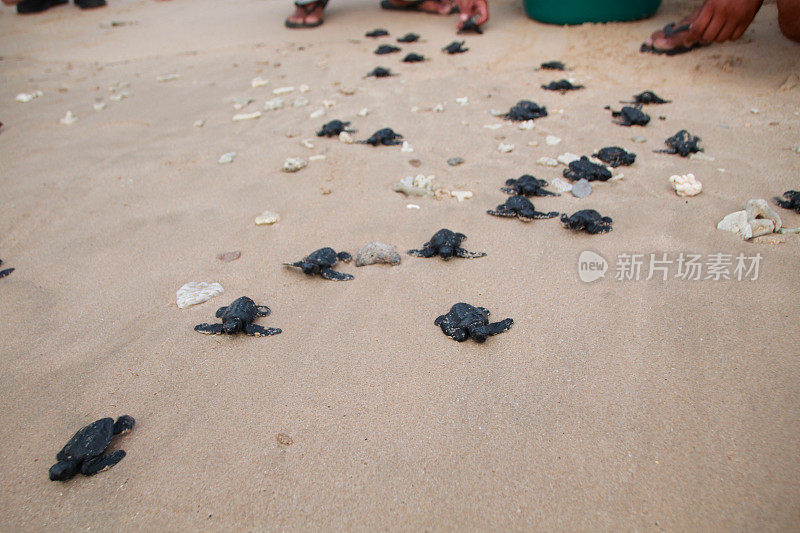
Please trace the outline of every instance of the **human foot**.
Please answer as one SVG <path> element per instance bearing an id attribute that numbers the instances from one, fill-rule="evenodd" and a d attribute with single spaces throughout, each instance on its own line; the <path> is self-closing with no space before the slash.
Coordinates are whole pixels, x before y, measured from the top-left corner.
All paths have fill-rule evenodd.
<path id="1" fill-rule="evenodd" d="M 285 23 L 286 27 L 295 29 L 300 28 L 311 28 L 316 27 L 322 24 L 324 20 L 324 10 L 328 0 L 318 0 L 318 1 L 306 4 L 295 3 L 296 9 L 294 13 L 286 19 Z"/>

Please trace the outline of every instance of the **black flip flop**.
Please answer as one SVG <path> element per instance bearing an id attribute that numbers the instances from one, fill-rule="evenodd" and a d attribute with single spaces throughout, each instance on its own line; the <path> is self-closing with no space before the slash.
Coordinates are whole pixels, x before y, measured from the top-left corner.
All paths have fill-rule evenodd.
<path id="1" fill-rule="evenodd" d="M 42 12 L 54 6 L 66 3 L 69 0 L 23 0 L 17 4 L 17 12 L 20 14 L 26 14 Z"/>
<path id="2" fill-rule="evenodd" d="M 419 7 L 425 0 L 402 1 L 403 5 L 398 5 L 393 3 L 389 0 L 381 0 L 380 5 L 381 8 L 386 10 L 405 11 L 424 11 Z M 457 6 L 453 5 L 447 15 L 460 12 Z"/>
<path id="3" fill-rule="evenodd" d="M 91 9 L 106 6 L 107 4 L 106 0 L 75 0 L 75 5 L 82 9 Z"/>
<path id="4" fill-rule="evenodd" d="M 316 23 L 297 22 L 293 22 L 288 17 L 285 21 L 285 25 L 287 28 L 294 29 L 314 28 L 323 25 L 324 19 L 319 19 Z M 295 6 L 303 10 L 306 15 L 311 14 L 320 4 L 324 10 L 329 0 L 318 0 L 312 3 L 302 4 L 295 2 Z"/>
<path id="5" fill-rule="evenodd" d="M 659 55 L 664 55 L 671 56 L 683 54 L 694 50 L 700 48 L 707 46 L 706 44 L 696 43 L 690 46 L 681 46 L 668 50 L 663 50 L 657 49 L 644 43 L 643 42 L 640 48 L 640 53 L 651 53 Z M 671 37 L 677 34 L 685 32 L 689 30 L 691 26 L 690 24 L 685 24 L 676 27 L 675 23 L 673 22 L 666 25 L 662 30 L 667 38 Z"/>

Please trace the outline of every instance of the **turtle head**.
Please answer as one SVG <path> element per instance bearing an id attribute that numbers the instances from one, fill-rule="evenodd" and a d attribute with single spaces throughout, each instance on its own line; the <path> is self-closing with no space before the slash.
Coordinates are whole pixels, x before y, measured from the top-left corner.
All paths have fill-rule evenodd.
<path id="1" fill-rule="evenodd" d="M 237 317 L 233 317 L 225 320 L 223 324 L 223 329 L 225 333 L 229 334 L 233 334 L 243 330 L 243 325 L 241 319 Z"/>
<path id="2" fill-rule="evenodd" d="M 454 254 L 454 249 L 452 245 L 448 244 L 443 244 L 445 245 L 440 246 L 439 251 L 440 256 L 443 258 L 449 258 L 453 256 Z"/>
<path id="3" fill-rule="evenodd" d="M 52 466 L 49 470 L 49 477 L 51 481 L 67 481 L 76 475 L 79 469 L 80 463 L 77 461 L 72 461 L 67 460 L 63 461 L 60 461 Z"/>
<path id="4" fill-rule="evenodd" d="M 317 265 L 314 263 L 306 261 L 304 261 L 301 266 L 302 271 L 306 274 L 313 274 L 317 272 Z"/>
<path id="5" fill-rule="evenodd" d="M 489 335 L 488 329 L 485 325 L 477 324 L 466 327 L 471 337 L 477 342 L 482 343 L 486 340 Z"/>

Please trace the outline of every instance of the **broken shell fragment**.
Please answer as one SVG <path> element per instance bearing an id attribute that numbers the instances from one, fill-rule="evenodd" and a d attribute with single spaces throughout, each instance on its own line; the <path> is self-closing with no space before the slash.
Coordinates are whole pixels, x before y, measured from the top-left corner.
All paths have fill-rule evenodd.
<path id="1" fill-rule="evenodd" d="M 296 89 L 292 86 L 289 86 L 285 87 L 281 87 L 277 88 L 272 91 L 274 95 L 280 95 L 290 93 L 294 91 Z"/>
<path id="2" fill-rule="evenodd" d="M 356 267 L 358 267 L 380 263 L 396 265 L 401 263 L 401 257 L 395 246 L 378 242 L 372 242 L 365 245 L 358 250 L 355 263 Z"/>
<path id="3" fill-rule="evenodd" d="M 273 98 L 273 99 L 266 101 L 264 106 L 264 110 L 271 111 L 280 109 L 284 107 L 284 103 L 282 99 L 278 98 Z"/>
<path id="4" fill-rule="evenodd" d="M 227 164 L 232 162 L 236 156 L 238 154 L 235 152 L 224 153 L 219 159 L 218 162 L 220 164 Z"/>
<path id="5" fill-rule="evenodd" d="M 684 175 L 672 175 L 669 179 L 672 186 L 678 196 L 687 197 L 692 197 L 698 195 L 702 190 L 702 185 L 700 181 L 696 179 L 692 173 Z"/>
<path id="6" fill-rule="evenodd" d="M 158 76 L 156 79 L 159 82 L 166 82 L 175 80 L 180 78 L 180 75 L 176 73 L 170 73 L 172 74 L 167 74 Z"/>
<path id="7" fill-rule="evenodd" d="M 217 255 L 217 259 L 218 259 L 224 262 L 231 262 L 240 258 L 242 253 L 239 251 L 230 251 L 228 252 L 221 253 Z"/>
<path id="8" fill-rule="evenodd" d="M 305 147 L 310 149 L 314 149 L 315 145 L 313 144 L 312 139 L 303 139 L 301 142 L 301 144 Z"/>
<path id="9" fill-rule="evenodd" d="M 205 125 L 205 121 L 204 119 L 200 119 L 200 120 L 195 121 L 193 125 L 194 127 L 198 127 L 199 128 L 204 126 Z"/>
<path id="10" fill-rule="evenodd" d="M 454 158 L 449 158 L 447 161 L 448 165 L 452 166 L 456 166 L 461 164 L 465 162 L 464 158 L 458 157 L 452 157 Z"/>
<path id="11" fill-rule="evenodd" d="M 571 153 L 567 152 L 558 156 L 557 159 L 558 162 L 568 167 L 571 162 L 580 160 L 580 156 L 576 154 Z"/>
<path id="12" fill-rule="evenodd" d="M 543 166 L 554 167 L 558 166 L 559 162 L 555 159 L 548 157 L 541 157 L 537 162 L 538 164 Z"/>
<path id="13" fill-rule="evenodd" d="M 78 119 L 76 115 L 75 115 L 70 111 L 68 110 L 65 116 L 60 119 L 60 123 L 63 125 L 71 125 L 75 123 Z"/>
<path id="14" fill-rule="evenodd" d="M 256 88 L 263 87 L 269 84 L 269 80 L 259 77 L 257 77 L 251 80 L 251 86 L 252 88 Z"/>
<path id="15" fill-rule="evenodd" d="M 472 191 L 452 191 L 451 190 L 450 195 L 458 200 L 458 202 L 462 202 L 466 199 L 470 199 L 474 196 Z"/>
<path id="16" fill-rule="evenodd" d="M 401 148 L 401 152 L 407 153 L 411 153 L 414 152 L 413 147 L 407 141 L 403 141 L 402 147 Z"/>
<path id="17" fill-rule="evenodd" d="M 256 111 L 252 113 L 242 113 L 234 115 L 232 119 L 234 121 L 242 121 L 260 118 L 263 114 L 259 111 Z"/>
<path id="18" fill-rule="evenodd" d="M 349 132 L 343 131 L 338 135 L 340 142 L 347 144 L 351 144 L 355 142 L 352 136 Z"/>
<path id="19" fill-rule="evenodd" d="M 309 105 L 310 102 L 308 98 L 303 97 L 299 97 L 292 103 L 293 107 L 301 107 Z"/>
<path id="20" fill-rule="evenodd" d="M 233 106 L 235 110 L 240 110 L 248 106 L 250 103 L 254 102 L 254 99 L 249 97 L 235 97 L 231 100 Z"/>
<path id="21" fill-rule="evenodd" d="M 545 139 L 545 143 L 549 146 L 554 146 L 558 145 L 561 141 L 562 139 L 556 136 L 551 135 L 547 135 Z"/>
<path id="22" fill-rule="evenodd" d="M 552 180 L 550 184 L 553 189 L 560 193 L 570 192 L 574 186 L 562 178 L 559 177 Z"/>
<path id="23" fill-rule="evenodd" d="M 320 117 L 325 116 L 326 112 L 324 108 L 321 108 L 316 110 L 309 115 L 309 118 L 313 119 L 320 118 Z"/>
<path id="24" fill-rule="evenodd" d="M 43 96 L 43 92 L 40 90 L 29 93 L 20 93 L 16 95 L 15 100 L 22 103 L 27 103 L 39 97 Z"/>
<path id="25" fill-rule="evenodd" d="M 302 158 L 289 158 L 285 160 L 282 169 L 282 171 L 291 173 L 296 172 L 307 166 L 308 162 Z"/>
<path id="26" fill-rule="evenodd" d="M 263 213 L 256 217 L 254 221 L 256 225 L 270 225 L 274 224 L 280 220 L 279 214 L 268 210 L 263 212 Z"/>
<path id="27" fill-rule="evenodd" d="M 176 293 L 176 303 L 178 307 L 182 309 L 187 307 L 205 302 L 224 292 L 224 288 L 218 283 L 196 282 L 190 282 L 183 285 Z"/>
<path id="28" fill-rule="evenodd" d="M 431 175 L 427 176 L 420 174 L 416 176 L 407 176 L 392 186 L 393 191 L 405 194 L 407 196 L 434 196 L 436 189 L 433 183 L 435 176 Z"/>
<path id="29" fill-rule="evenodd" d="M 363 117 L 367 116 L 369 112 L 369 109 L 367 108 L 362 108 L 357 114 L 358 116 Z"/>
<path id="30" fill-rule="evenodd" d="M 515 146 L 512 144 L 502 143 L 502 142 L 497 145 L 497 150 L 502 153 L 508 153 L 514 150 Z"/>
<path id="31" fill-rule="evenodd" d="M 106 103 L 104 102 L 97 102 L 93 104 L 93 107 L 95 111 L 101 111 L 105 109 L 106 107 Z"/>
<path id="32" fill-rule="evenodd" d="M 521 130 L 526 131 L 534 129 L 535 125 L 535 124 L 534 120 L 527 120 L 519 123 L 518 128 Z"/>

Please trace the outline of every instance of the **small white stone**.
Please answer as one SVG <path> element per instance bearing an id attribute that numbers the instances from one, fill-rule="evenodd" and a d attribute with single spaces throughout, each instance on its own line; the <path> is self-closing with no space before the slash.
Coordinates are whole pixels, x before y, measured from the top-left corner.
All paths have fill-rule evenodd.
<path id="1" fill-rule="evenodd" d="M 420 206 L 415 204 L 407 204 L 407 209 L 420 209 Z"/>
<path id="2" fill-rule="evenodd" d="M 551 167 L 557 167 L 559 162 L 555 159 L 548 157 L 542 157 L 536 162 L 540 165 Z"/>
<path id="3" fill-rule="evenodd" d="M 285 87 L 281 87 L 277 88 L 272 91 L 274 95 L 280 95 L 290 93 L 294 91 L 296 89 L 292 86 L 289 86 Z"/>
<path id="4" fill-rule="evenodd" d="M 307 148 L 312 149 L 314 149 L 315 145 L 313 144 L 312 139 L 303 139 L 301 142 L 301 144 Z"/>
<path id="5" fill-rule="evenodd" d="M 539 145 L 538 141 L 534 140 L 532 140 L 527 142 L 527 145 L 531 147 L 535 147 Z"/>
<path id="6" fill-rule="evenodd" d="M 285 160 L 282 169 L 282 171 L 291 173 L 296 172 L 307 166 L 308 162 L 302 158 L 289 158 Z"/>
<path id="7" fill-rule="evenodd" d="M 121 91 L 121 92 L 114 94 L 112 94 L 109 98 L 110 100 L 118 102 L 124 99 L 129 97 L 131 93 L 128 91 Z"/>
<path id="8" fill-rule="evenodd" d="M 416 113 L 418 112 L 420 108 L 417 106 L 413 106 L 410 108 L 410 112 L 412 113 Z"/>
<path id="9" fill-rule="evenodd" d="M 106 107 L 106 103 L 104 102 L 97 102 L 93 104 L 93 107 L 95 111 L 101 111 L 105 109 Z"/>
<path id="10" fill-rule="evenodd" d="M 459 202 L 463 202 L 466 199 L 470 199 L 474 196 L 472 191 L 451 191 L 450 193 L 452 197 L 455 197 Z"/>
<path id="11" fill-rule="evenodd" d="M 460 98 L 456 98 L 456 102 L 461 105 L 464 106 L 468 105 L 469 102 L 468 97 L 458 97 Z"/>
<path id="12" fill-rule="evenodd" d="M 306 93 L 310 91 L 310 87 L 308 85 L 304 84 L 302 85 L 300 85 L 298 89 L 300 93 Z"/>
<path id="13" fill-rule="evenodd" d="M 63 118 L 60 119 L 60 123 L 63 125 L 67 125 L 68 126 L 73 124 L 78 120 L 77 116 L 72 113 L 72 112 L 68 110 L 66 114 Z"/>
<path id="14" fill-rule="evenodd" d="M 259 110 L 251 113 L 243 113 L 234 115 L 232 119 L 234 121 L 242 121 L 260 118 L 262 114 Z"/>
<path id="15" fill-rule="evenodd" d="M 228 164 L 232 162 L 236 156 L 238 154 L 235 152 L 224 153 L 219 159 L 218 162 L 220 164 Z"/>
<path id="16" fill-rule="evenodd" d="M 565 193 L 571 191 L 574 186 L 562 178 L 559 177 L 554 179 L 550 183 L 551 187 L 560 193 Z"/>
<path id="17" fill-rule="evenodd" d="M 728 231 L 738 234 L 742 239 L 748 239 L 752 237 L 752 229 L 747 220 L 747 211 L 741 210 L 730 214 L 724 217 L 717 225 L 717 229 Z"/>
<path id="18" fill-rule="evenodd" d="M 490 112 L 491 115 L 495 117 L 499 117 L 504 115 L 507 113 L 506 112 L 501 110 L 491 109 Z"/>
<path id="19" fill-rule="evenodd" d="M 352 136 L 349 132 L 343 131 L 339 134 L 339 138 L 340 142 L 347 144 L 351 144 L 355 142 Z"/>
<path id="20" fill-rule="evenodd" d="M 635 136 L 630 139 L 634 142 L 641 143 L 643 143 L 647 141 L 647 140 L 645 137 L 641 136 Z"/>
<path id="21" fill-rule="evenodd" d="M 435 112 L 443 112 L 444 110 L 444 104 L 440 103 L 433 107 L 432 111 Z"/>
<path id="22" fill-rule="evenodd" d="M 309 157 L 309 161 L 313 161 L 322 160 L 326 159 L 326 156 L 321 154 L 316 154 L 318 155 L 313 155 Z"/>
<path id="23" fill-rule="evenodd" d="M 323 107 L 327 109 L 329 109 L 336 105 L 336 101 L 334 100 L 329 100 L 325 99 L 327 100 L 323 100 Z"/>
<path id="24" fill-rule="evenodd" d="M 497 123 L 499 124 L 489 124 L 482 126 L 486 129 L 492 130 L 496 130 L 502 127 L 503 124 L 501 123 Z"/>
<path id="25" fill-rule="evenodd" d="M 278 98 L 273 98 L 273 99 L 266 101 L 264 106 L 264 110 L 271 111 L 280 109 L 284 107 L 284 103 L 282 99 Z"/>
<path id="26" fill-rule="evenodd" d="M 268 210 L 263 212 L 263 213 L 256 217 L 254 221 L 256 225 L 270 225 L 274 224 L 280 220 L 279 214 Z"/>
<path id="27" fill-rule="evenodd" d="M 554 146 L 559 145 L 562 140 L 561 138 L 551 135 L 547 135 L 545 139 L 545 143 L 549 146 Z"/>
<path id="28" fill-rule="evenodd" d="M 755 115 L 760 113 L 760 111 L 756 108 L 752 108 L 751 107 L 750 112 Z"/>
<path id="29" fill-rule="evenodd" d="M 520 130 L 527 131 L 534 129 L 535 125 L 534 120 L 526 120 L 528 121 L 523 121 L 519 123 L 518 127 Z"/>
<path id="30" fill-rule="evenodd" d="M 557 159 L 558 162 L 568 167 L 570 163 L 574 161 L 580 160 L 580 156 L 576 154 L 571 153 L 567 152 L 558 156 Z"/>
<path id="31" fill-rule="evenodd" d="M 195 127 L 201 128 L 202 127 L 205 125 L 205 121 L 204 119 L 200 119 L 196 121 L 195 121 L 193 125 Z"/>
<path id="32" fill-rule="evenodd" d="M 155 79 L 159 82 L 166 82 L 175 80 L 180 78 L 180 75 L 176 73 L 170 73 L 172 74 L 160 75 Z"/>
<path id="33" fill-rule="evenodd" d="M 502 143 L 502 142 L 497 145 L 497 150 L 502 153 L 508 153 L 514 150 L 515 146 L 512 144 L 506 143 Z"/>
<path id="34" fill-rule="evenodd" d="M 26 103 L 31 101 L 39 97 L 43 96 L 43 92 L 40 90 L 29 93 L 21 93 L 16 95 L 15 100 L 22 103 Z"/>
<path id="35" fill-rule="evenodd" d="M 261 77 L 257 77 L 251 80 L 251 86 L 252 88 L 256 88 L 263 87 L 269 84 L 269 80 L 265 79 Z"/>
<path id="36" fill-rule="evenodd" d="M 369 113 L 369 109 L 367 108 L 362 108 L 357 114 L 358 116 L 363 117 L 367 116 Z"/>
<path id="37" fill-rule="evenodd" d="M 702 183 L 696 179 L 692 173 L 684 175 L 672 175 L 669 179 L 672 186 L 678 196 L 687 197 L 697 196 L 702 190 Z"/>
<path id="38" fill-rule="evenodd" d="M 295 99 L 293 103 L 293 107 L 303 107 L 309 105 L 310 101 L 306 98 L 305 97 L 301 97 L 296 99 Z"/>
<path id="39" fill-rule="evenodd" d="M 313 119 L 319 118 L 325 116 L 326 112 L 324 108 L 320 108 L 312 112 L 309 116 L 312 120 Z"/>
<path id="40" fill-rule="evenodd" d="M 243 109 L 249 105 L 250 103 L 254 102 L 254 99 L 249 97 L 235 97 L 232 99 L 232 103 L 235 110 L 239 110 Z"/>
<path id="41" fill-rule="evenodd" d="M 695 152 L 697 153 L 692 153 L 689 157 L 690 160 L 712 161 L 716 160 L 715 159 L 714 157 L 706 155 L 705 153 L 701 152 Z"/>
<path id="42" fill-rule="evenodd" d="M 176 303 L 179 308 L 183 309 L 187 307 L 205 302 L 225 292 L 223 287 L 218 283 L 196 282 L 188 282 L 176 291 Z"/>
<path id="43" fill-rule="evenodd" d="M 401 148 L 401 152 L 407 153 L 411 153 L 415 151 L 414 150 L 412 146 L 407 141 L 403 141 L 402 147 Z"/>

